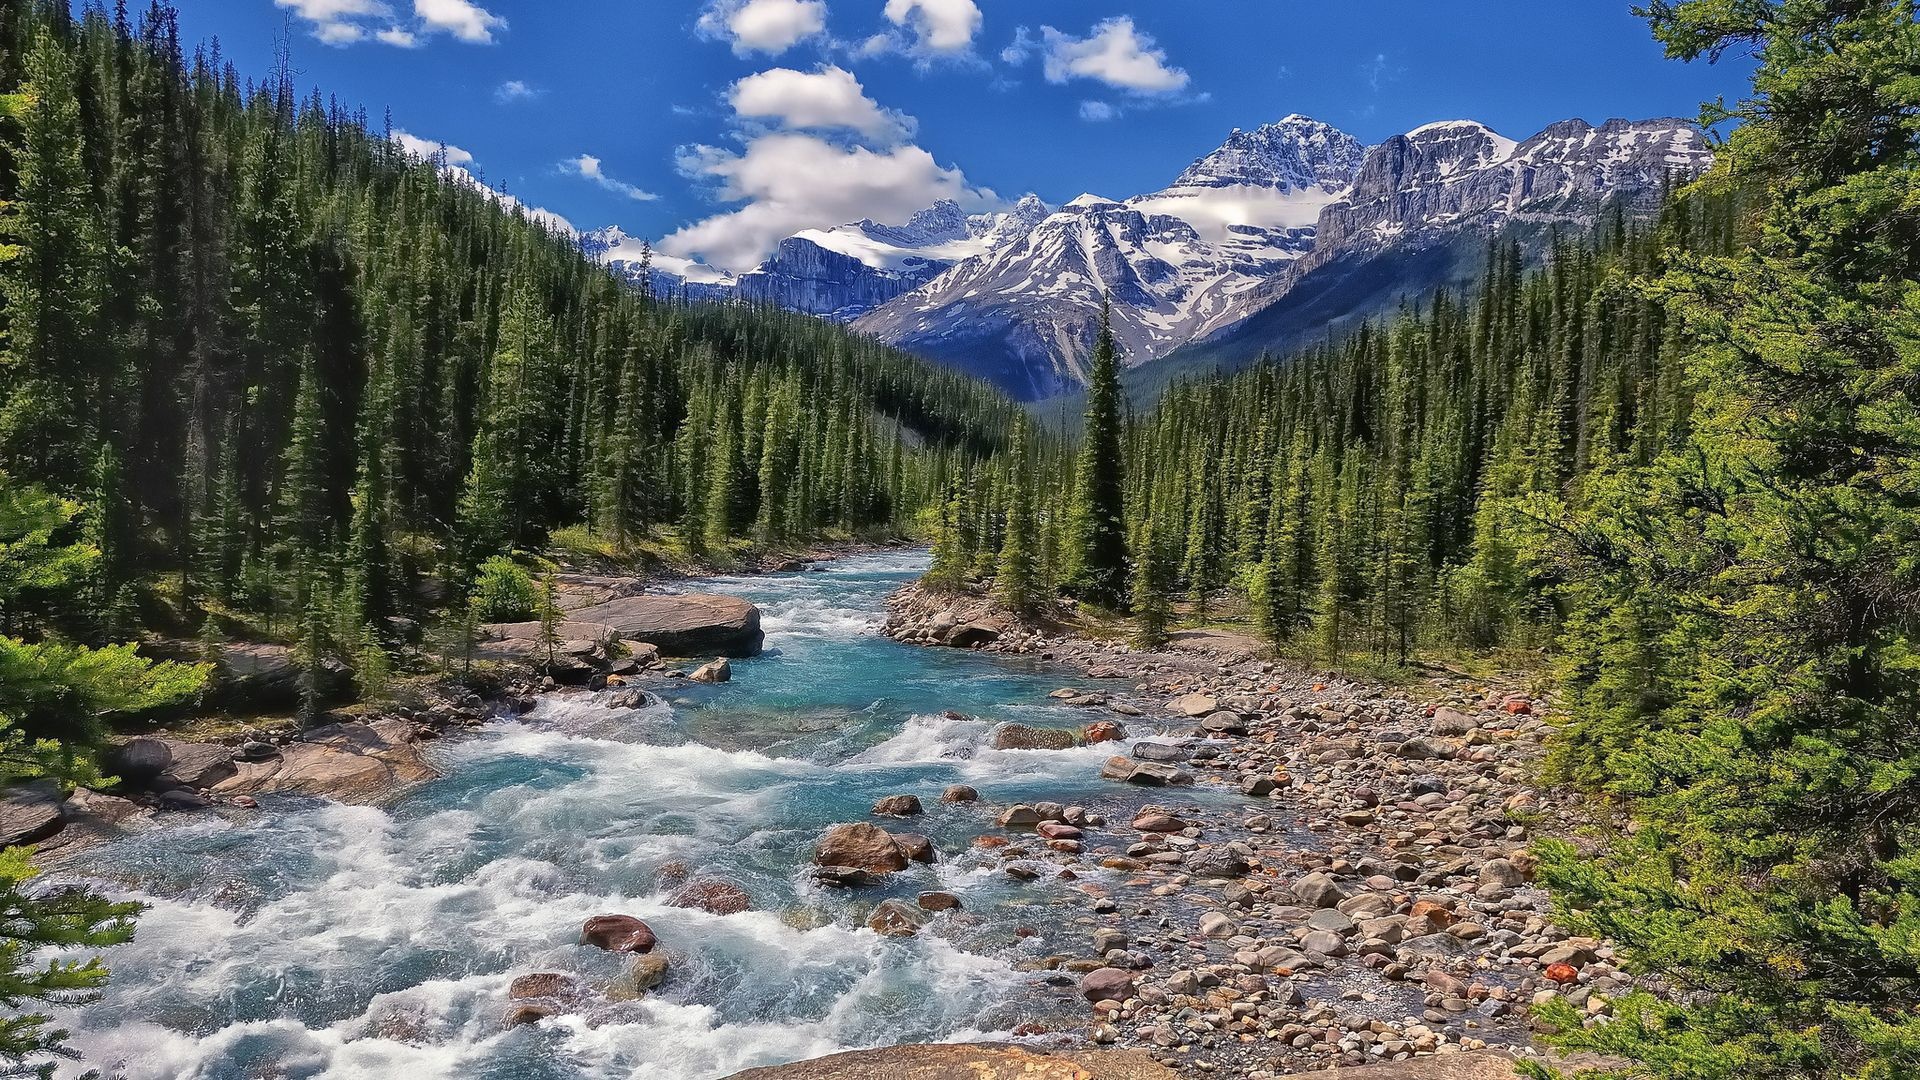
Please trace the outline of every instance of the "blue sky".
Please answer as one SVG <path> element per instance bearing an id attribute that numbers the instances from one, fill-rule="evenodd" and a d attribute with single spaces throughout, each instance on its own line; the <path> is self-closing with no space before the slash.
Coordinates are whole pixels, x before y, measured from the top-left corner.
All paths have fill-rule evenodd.
<path id="1" fill-rule="evenodd" d="M 782 234 L 865 215 L 900 217 L 942 195 L 982 206 L 1031 191 L 1056 204 L 1087 190 L 1118 199 L 1158 188 L 1237 128 L 1304 112 L 1371 142 L 1434 120 L 1472 118 L 1519 139 L 1559 119 L 1694 115 L 1701 100 L 1742 91 L 1749 66 L 1735 57 L 1717 67 L 1669 62 L 1624 0 L 559 0 L 195 0 L 180 15 L 188 39 L 215 37 L 248 75 L 267 70 L 277 36 L 287 36 L 299 79 L 429 142 L 445 142 L 465 168 L 585 230 L 615 223 L 676 253 L 743 268 Z"/>

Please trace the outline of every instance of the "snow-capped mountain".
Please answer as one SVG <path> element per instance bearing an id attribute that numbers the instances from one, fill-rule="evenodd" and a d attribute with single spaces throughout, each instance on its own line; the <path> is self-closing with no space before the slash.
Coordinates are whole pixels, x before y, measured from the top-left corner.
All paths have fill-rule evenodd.
<path id="1" fill-rule="evenodd" d="M 1236 131 L 1224 146 L 1195 162 L 1166 189 L 1121 202 L 1083 194 L 1035 226 L 1023 238 L 961 264 L 854 323 L 856 329 L 914 352 L 964 368 L 1025 397 L 1046 397 L 1080 381 L 1103 297 L 1112 297 L 1114 326 L 1124 352 L 1135 363 L 1167 353 L 1232 311 L 1238 294 L 1262 285 L 1311 250 L 1319 211 L 1348 188 L 1365 155 L 1360 142 L 1330 126 L 1298 115 L 1250 132 Z"/>
<path id="2" fill-rule="evenodd" d="M 1236 131 L 1224 146 L 1195 162 L 1166 189 L 1120 202 L 1083 195 L 1035 227 L 1022 242 L 968 260 L 853 323 L 857 329 L 905 349 L 991 379 L 1019 396 L 1039 399 L 1079 383 L 1105 294 L 1113 299 L 1113 323 L 1128 365 L 1141 366 L 1193 342 L 1224 339 L 1297 291 L 1318 302 L 1302 309 L 1321 326 L 1356 309 L 1378 310 L 1378 298 L 1355 288 L 1354 263 L 1371 264 L 1356 281 L 1397 297 L 1436 286 L 1428 264 L 1391 265 L 1392 257 L 1523 221 L 1589 222 L 1615 199 L 1633 213 L 1655 207 L 1670 173 L 1692 176 L 1712 161 L 1698 130 L 1681 120 L 1611 121 L 1598 128 L 1573 119 L 1518 143 L 1470 121 L 1429 125 L 1369 148 L 1331 126 L 1298 115 L 1250 132 Z M 1339 277 L 1352 309 L 1329 306 L 1321 274 Z"/>
<path id="3" fill-rule="evenodd" d="M 1669 180 L 1690 178 L 1712 164 L 1702 133 L 1684 120 L 1560 122 L 1521 142 L 1469 120 L 1429 124 L 1370 147 L 1327 124 L 1296 114 L 1250 131 L 1237 131 L 1158 191 L 1119 200 L 1085 194 L 1056 209 L 1031 194 L 1002 211 L 970 214 L 954 202 L 941 202 L 896 225 L 869 220 L 797 233 L 756 269 L 734 276 L 696 262 L 653 254 L 650 286 L 700 299 L 741 298 L 852 322 L 857 331 L 991 380 L 1020 397 L 1039 399 L 1079 385 L 1105 297 L 1112 297 L 1114 327 L 1128 365 L 1136 367 L 1176 354 L 1185 361 L 1236 362 L 1298 345 L 1442 286 L 1471 280 L 1488 236 L 1503 230 L 1533 241 L 1527 256 L 1539 258 L 1544 233 L 1554 224 L 1589 225 L 1611 206 L 1637 216 L 1656 209 Z M 615 228 L 583 235 L 582 245 L 609 264 L 636 276 L 642 245 Z"/>
<path id="4" fill-rule="evenodd" d="M 943 200 L 898 226 L 866 220 L 822 230 L 806 230 L 784 240 L 775 255 L 753 270 L 739 276 L 735 288 L 739 297 L 846 321 L 921 286 L 952 265 L 1016 240 L 1049 212 L 1038 196 L 1028 195 L 1007 211 L 969 215 L 952 200 Z"/>
<path id="5" fill-rule="evenodd" d="M 1656 212 L 1668 184 L 1697 176 L 1713 163 L 1701 131 L 1684 120 L 1608 121 L 1597 127 L 1578 119 L 1559 122 L 1518 143 L 1472 121 L 1432 123 L 1370 148 L 1348 191 L 1323 207 L 1312 250 L 1272 280 L 1237 296 L 1234 306 L 1195 335 L 1193 352 L 1213 361 L 1240 362 L 1326 336 L 1330 327 L 1389 310 L 1405 298 L 1423 296 L 1440 284 L 1465 284 L 1478 269 L 1486 235 L 1505 229 L 1533 260 L 1543 256 L 1552 225 L 1589 226 L 1610 206 L 1634 218 Z"/>

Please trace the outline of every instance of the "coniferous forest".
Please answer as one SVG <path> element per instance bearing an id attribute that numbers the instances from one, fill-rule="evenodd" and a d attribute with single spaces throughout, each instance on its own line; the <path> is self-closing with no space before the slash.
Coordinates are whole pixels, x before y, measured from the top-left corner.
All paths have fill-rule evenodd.
<path id="1" fill-rule="evenodd" d="M 1036 620 L 1105 619 L 1153 650 L 1178 626 L 1246 625 L 1288 659 L 1331 670 L 1489 657 L 1537 665 L 1557 701 L 1545 781 L 1585 794 L 1586 836 L 1535 846 L 1562 925 L 1609 941 L 1642 986 L 1597 1023 L 1556 997 L 1535 1018 L 1548 1043 L 1609 1055 L 1620 1078 L 1887 1080 L 1920 1072 L 1920 448 L 1920 31 L 1914 0 L 1651 0 L 1639 11 L 1675 63 L 1751 54 L 1758 66 L 1748 98 L 1708 108 L 1719 164 L 1648 217 L 1609 211 L 1587 226 L 1491 237 L 1477 287 L 1427 296 L 1316 347 L 1127 402 L 1115 336 L 1099 334 L 1080 422 L 1054 426 L 979 384 L 804 315 L 652 295 L 585 256 L 574 237 L 460 171 L 401 150 L 387 124 L 296 87 L 284 57 L 261 73 L 182 39 L 171 7 L 0 0 L 0 762 L 11 780 L 94 785 L 115 723 L 194 700 L 209 666 L 152 659 L 131 641 L 260 639 L 290 645 L 307 669 L 344 664 L 372 698 L 412 626 L 466 636 L 488 614 L 486 575 L 539 573 L 546 556 L 711 561 L 827 539 L 916 537 L 931 544 L 930 589 L 977 592 Z M 100 950 L 127 940 L 137 909 L 79 890 L 39 890 L 27 850 L 0 854 L 0 1005 L 0 1061 L 30 1067 L 65 1040 L 32 1005 L 83 1001 L 107 979 L 98 960 L 34 964 L 35 949 Z"/>

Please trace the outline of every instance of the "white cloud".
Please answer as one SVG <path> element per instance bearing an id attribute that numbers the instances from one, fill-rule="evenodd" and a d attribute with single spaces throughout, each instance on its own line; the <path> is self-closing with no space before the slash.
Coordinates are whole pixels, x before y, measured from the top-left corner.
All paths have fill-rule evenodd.
<path id="1" fill-rule="evenodd" d="M 410 154 L 421 159 L 431 159 L 437 154 L 444 154 L 447 165 L 463 166 L 473 164 L 475 159 L 471 153 L 459 147 L 419 137 L 403 130 L 396 130 L 392 134 L 393 141 Z"/>
<path id="2" fill-rule="evenodd" d="M 731 41 L 734 53 L 743 56 L 755 52 L 777 55 L 824 31 L 828 5 L 822 0 L 713 0 L 697 21 L 696 29 L 710 39 Z"/>
<path id="3" fill-rule="evenodd" d="M 968 207 L 983 208 L 996 202 L 993 192 L 971 187 L 960 169 L 941 167 L 926 150 L 907 144 L 886 151 L 840 146 L 813 135 L 785 132 L 757 136 L 739 153 L 708 146 L 684 147 L 677 160 L 683 174 L 717 182 L 721 200 L 746 204 L 679 229 L 660 243 L 669 255 L 701 258 L 707 263 L 739 272 L 756 266 L 786 237 L 807 228 L 824 228 L 865 217 L 900 221 L 942 199 L 953 199 Z"/>
<path id="4" fill-rule="evenodd" d="M 1079 113 L 1081 119 L 1092 122 L 1105 122 L 1118 119 L 1121 114 L 1121 110 L 1107 102 L 1096 100 L 1087 100 L 1080 102 Z"/>
<path id="5" fill-rule="evenodd" d="M 1000 58 L 1004 63 L 1015 66 L 1023 64 L 1040 47 L 1040 43 L 1034 38 L 1028 27 L 1023 25 L 1016 28 L 1014 39 L 1000 52 Z"/>
<path id="6" fill-rule="evenodd" d="M 414 48 L 424 44 L 425 36 L 445 32 L 470 43 L 492 43 L 494 30 L 505 30 L 506 21 L 469 0 L 413 0 L 414 21 L 405 23 L 385 0 L 274 0 L 275 4 L 307 22 L 314 37 L 327 45 L 344 46 L 371 39 L 400 48 Z"/>
<path id="7" fill-rule="evenodd" d="M 916 36 L 916 51 L 922 54 L 954 54 L 968 52 L 984 18 L 975 0 L 887 0 L 884 16 L 897 27 L 910 28 Z M 871 38 L 867 44 L 871 46 L 875 43 Z"/>
<path id="8" fill-rule="evenodd" d="M 1041 27 L 1045 45 L 1044 72 L 1049 83 L 1062 84 L 1074 78 L 1086 78 L 1139 94 L 1169 94 L 1185 89 L 1191 80 L 1187 72 L 1167 65 L 1167 56 L 1147 34 L 1137 31 L 1130 17 L 1122 16 L 1101 21 L 1087 38 L 1077 38 L 1050 27 Z"/>
<path id="9" fill-rule="evenodd" d="M 898 112 L 884 109 L 865 93 L 863 86 L 853 74 L 836 66 L 825 66 L 811 73 L 779 67 L 738 80 L 729 93 L 734 112 L 743 119 L 775 119 L 788 128 L 845 128 L 862 134 L 872 139 L 889 142 L 907 137 L 911 132 L 911 121 Z"/>
<path id="10" fill-rule="evenodd" d="M 541 96 L 545 92 L 521 80 L 508 80 L 495 89 L 494 96 L 497 103 L 506 104 L 533 99 Z"/>
<path id="11" fill-rule="evenodd" d="M 611 176 L 604 171 L 602 160 L 592 155 L 583 154 L 578 157 L 561 162 L 559 167 L 564 171 L 591 181 L 604 189 L 638 201 L 652 201 L 658 199 L 657 195 Z"/>
<path id="12" fill-rule="evenodd" d="M 493 43 L 493 29 L 506 29 L 506 21 L 468 0 L 414 0 L 414 12 L 424 25 L 433 30 L 445 31 L 466 42 L 481 44 Z"/>

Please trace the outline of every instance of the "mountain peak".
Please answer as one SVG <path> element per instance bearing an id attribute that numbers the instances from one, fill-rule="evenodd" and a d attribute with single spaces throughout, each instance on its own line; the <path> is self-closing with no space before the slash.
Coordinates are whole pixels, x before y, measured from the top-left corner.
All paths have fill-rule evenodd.
<path id="1" fill-rule="evenodd" d="M 1266 188 L 1286 192 L 1317 188 L 1330 192 L 1345 186 L 1358 168 L 1366 149 L 1357 139 L 1332 126 L 1297 113 L 1249 131 L 1236 128 L 1220 147 L 1193 162 L 1167 190 L 1236 187 Z"/>

